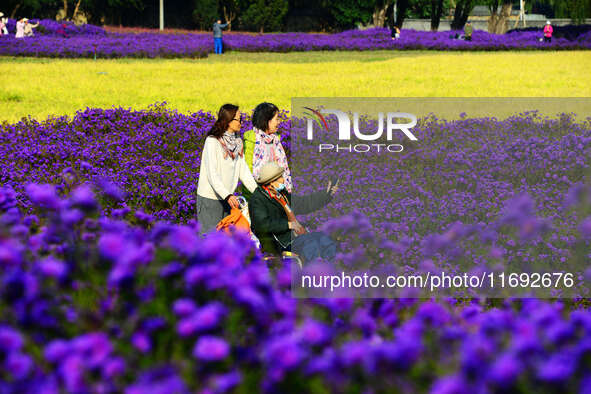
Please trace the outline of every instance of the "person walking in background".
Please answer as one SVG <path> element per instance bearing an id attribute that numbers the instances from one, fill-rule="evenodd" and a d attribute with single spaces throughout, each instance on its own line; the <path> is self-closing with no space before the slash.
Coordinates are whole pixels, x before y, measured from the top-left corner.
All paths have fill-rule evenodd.
<path id="1" fill-rule="evenodd" d="M 550 21 L 548 20 L 545 25 L 543 30 L 544 36 L 544 41 L 550 43 L 552 39 L 553 32 L 553 28 Z"/>
<path id="2" fill-rule="evenodd" d="M 470 21 L 467 21 L 467 22 L 464 28 L 464 39 L 467 41 L 472 41 L 473 28 Z"/>
<path id="3" fill-rule="evenodd" d="M 230 213 L 231 208 L 240 208 L 238 198 L 234 195 L 239 179 L 251 193 L 255 191 L 257 185 L 244 159 L 243 142 L 238 134 L 241 128 L 241 114 L 237 106 L 230 104 L 225 104 L 219 110 L 217 120 L 209 132 L 204 145 L 197 189 L 197 216 L 202 234 L 214 229 L 219 222 Z"/>
<path id="4" fill-rule="evenodd" d="M 218 54 L 222 54 L 223 48 L 222 30 L 228 26 L 228 23 L 223 24 L 222 25 L 221 20 L 217 20 L 213 25 L 214 48 L 214 53 Z"/>
<path id="5" fill-rule="evenodd" d="M 259 175 L 262 167 L 267 163 L 272 162 L 276 162 L 283 168 L 284 172 L 285 184 L 287 191 L 291 193 L 293 188 L 291 175 L 285 151 L 280 141 L 280 137 L 277 132 L 279 124 L 279 110 L 277 106 L 271 103 L 264 102 L 258 105 L 254 110 L 252 119 L 253 129 L 244 134 L 245 146 L 245 159 L 256 180 Z M 242 193 L 248 197 L 248 193 Z"/>

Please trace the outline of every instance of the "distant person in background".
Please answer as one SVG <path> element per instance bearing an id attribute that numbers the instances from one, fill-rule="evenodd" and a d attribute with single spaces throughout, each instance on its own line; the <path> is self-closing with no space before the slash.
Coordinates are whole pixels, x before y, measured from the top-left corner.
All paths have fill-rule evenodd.
<path id="1" fill-rule="evenodd" d="M 553 30 L 553 28 L 550 21 L 548 20 L 545 25 L 543 30 L 544 36 L 544 41 L 550 43 L 552 38 Z"/>
<path id="2" fill-rule="evenodd" d="M 223 24 L 222 25 L 221 20 L 217 20 L 217 22 L 213 24 L 214 49 L 214 53 L 217 54 L 222 54 L 223 48 L 222 30 L 228 26 L 228 23 Z"/>
<path id="3" fill-rule="evenodd" d="M 24 33 L 25 23 L 26 18 L 21 18 L 23 19 L 18 20 L 16 24 L 16 31 L 15 38 L 22 38 L 24 37 Z"/>
<path id="4" fill-rule="evenodd" d="M 467 41 L 472 41 L 472 38 L 473 28 L 470 21 L 467 21 L 467 22 L 464 28 L 464 39 Z"/>
<path id="5" fill-rule="evenodd" d="M 393 26 L 391 29 L 391 36 L 392 40 L 399 39 L 400 37 L 400 30 L 397 26 Z"/>
<path id="6" fill-rule="evenodd" d="M 7 24 L 8 18 L 5 18 L 3 13 L 1 11 L 0 13 L 0 36 L 3 35 L 8 35 L 7 26 Z"/>
<path id="7" fill-rule="evenodd" d="M 26 18 L 24 18 L 25 23 L 24 28 L 24 36 L 27 37 L 33 37 L 34 35 L 33 28 L 35 28 L 39 26 L 39 23 L 32 25 L 34 24 L 30 24 L 28 19 Z"/>
<path id="8" fill-rule="evenodd" d="M 67 25 L 64 23 L 62 23 L 57 31 L 57 33 L 61 35 L 61 36 L 65 38 L 69 38 L 69 36 L 66 31 Z"/>

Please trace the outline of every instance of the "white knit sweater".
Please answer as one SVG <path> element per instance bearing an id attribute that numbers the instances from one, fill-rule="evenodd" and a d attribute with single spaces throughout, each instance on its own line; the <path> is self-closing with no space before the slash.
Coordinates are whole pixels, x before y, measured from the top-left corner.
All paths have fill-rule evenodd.
<path id="1" fill-rule="evenodd" d="M 205 198 L 222 200 L 235 192 L 239 180 L 244 184 L 249 191 L 254 192 L 257 186 L 252 174 L 243 156 L 239 156 L 234 159 L 230 157 L 224 158 L 224 151 L 220 142 L 214 136 L 208 136 L 205 141 L 202 157 L 197 190 L 197 194 Z"/>

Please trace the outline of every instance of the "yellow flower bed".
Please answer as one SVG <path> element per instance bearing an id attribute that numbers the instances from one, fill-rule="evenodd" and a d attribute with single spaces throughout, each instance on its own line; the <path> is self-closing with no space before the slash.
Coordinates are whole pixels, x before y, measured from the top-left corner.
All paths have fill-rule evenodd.
<path id="1" fill-rule="evenodd" d="M 591 51 L 533 52 L 468 52 L 376 51 L 361 52 L 247 53 L 230 53 L 199 60 L 180 59 L 176 60 L 72 60 L 0 58 L 0 121 L 15 121 L 25 116 L 41 119 L 51 115 L 73 115 L 76 110 L 91 107 L 121 106 L 139 109 L 157 101 L 167 101 L 171 107 L 183 112 L 203 110 L 214 111 L 226 102 L 236 103 L 248 111 L 262 101 L 273 102 L 283 109 L 289 110 L 291 97 L 421 97 L 428 96 L 445 97 L 462 96 L 466 97 L 517 96 L 555 97 L 591 96 L 591 79 L 587 77 L 591 66 Z"/>

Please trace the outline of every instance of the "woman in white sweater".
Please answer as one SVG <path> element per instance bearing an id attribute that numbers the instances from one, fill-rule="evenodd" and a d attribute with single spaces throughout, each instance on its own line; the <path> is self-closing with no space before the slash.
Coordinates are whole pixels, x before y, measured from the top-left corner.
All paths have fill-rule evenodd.
<path id="1" fill-rule="evenodd" d="M 238 199 L 234 195 L 239 179 L 251 193 L 256 189 L 257 185 L 244 159 L 243 142 L 238 134 L 241 128 L 241 114 L 237 106 L 230 104 L 224 104 L 218 112 L 218 118 L 207 136 L 202 154 L 201 164 L 197 190 L 197 217 L 200 224 L 200 233 L 206 233 L 215 228 L 218 222 L 230 213 L 230 209 L 239 207 Z"/>

